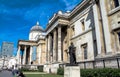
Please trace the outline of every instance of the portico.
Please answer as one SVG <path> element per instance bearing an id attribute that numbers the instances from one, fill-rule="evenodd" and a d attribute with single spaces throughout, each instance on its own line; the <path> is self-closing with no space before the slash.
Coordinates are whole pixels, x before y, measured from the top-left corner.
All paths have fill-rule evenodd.
<path id="1" fill-rule="evenodd" d="M 24 65 L 29 64 L 31 64 L 32 60 L 33 46 L 37 46 L 37 43 L 33 41 L 31 41 L 19 40 L 18 43 L 18 51 L 17 55 L 18 59 L 18 64 Z"/>
<path id="2" fill-rule="evenodd" d="M 68 59 L 66 55 L 67 55 L 68 42 L 67 39 L 68 37 L 67 32 L 69 20 L 68 22 L 67 17 L 63 19 L 62 20 L 62 16 L 59 14 L 58 14 L 54 17 L 52 18 L 55 18 L 51 20 L 51 23 L 50 21 L 46 29 L 46 34 L 47 32 L 46 37 L 46 46 L 47 54 L 46 52 L 47 57 L 45 58 L 47 58 L 47 62 L 46 62 L 48 65 L 48 67 L 51 63 L 53 68 L 54 69 L 51 69 L 52 72 L 56 72 L 54 71 L 58 69 L 56 68 L 59 68 L 59 64 L 64 63 L 64 62 L 67 63 L 68 61 Z M 57 19 L 57 17 L 61 17 L 61 19 Z"/>
<path id="3" fill-rule="evenodd" d="M 52 62 L 52 63 L 56 62 L 60 62 L 67 61 L 66 58 L 62 58 L 66 56 L 63 55 L 67 55 L 66 50 L 67 52 L 67 47 L 66 49 L 67 45 L 66 47 L 64 45 L 66 44 L 62 44 L 67 42 L 66 37 L 67 39 L 67 32 L 66 34 L 67 30 L 65 27 L 68 27 L 64 25 L 62 26 L 58 26 L 57 28 L 53 29 L 53 31 L 47 35 L 46 39 L 48 40 L 47 43 L 48 44 L 47 47 L 48 50 L 47 53 L 48 51 L 47 55 L 49 56 L 48 59 L 49 57 L 48 62 Z"/>

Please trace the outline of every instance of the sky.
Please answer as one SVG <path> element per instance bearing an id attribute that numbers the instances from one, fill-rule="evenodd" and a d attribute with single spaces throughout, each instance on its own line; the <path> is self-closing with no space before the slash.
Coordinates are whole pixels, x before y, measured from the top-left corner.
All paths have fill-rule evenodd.
<path id="1" fill-rule="evenodd" d="M 35 25 L 38 20 L 43 29 L 45 29 L 48 22 L 51 17 L 60 10 L 64 12 L 69 11 L 71 11 L 76 5 L 80 3 L 81 0 L 0 0 L 0 48 L 1 46 L 3 41 L 9 42 L 13 42 L 14 44 L 14 50 L 13 54 L 15 55 L 17 50 L 17 44 L 18 40 L 28 40 L 29 36 L 29 34 L 31 27 Z"/>

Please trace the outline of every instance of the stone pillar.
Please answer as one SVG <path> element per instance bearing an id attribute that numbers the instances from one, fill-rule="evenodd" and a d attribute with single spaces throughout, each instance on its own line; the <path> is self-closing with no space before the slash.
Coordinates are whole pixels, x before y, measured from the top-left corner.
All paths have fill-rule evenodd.
<path id="1" fill-rule="evenodd" d="M 48 37 L 46 37 L 46 63 L 48 63 Z"/>
<path id="2" fill-rule="evenodd" d="M 42 58 L 41 60 L 42 55 L 40 54 L 42 54 L 41 47 L 42 49 L 41 43 L 39 47 L 41 49 L 37 52 L 39 52 L 39 58 L 38 62 L 40 65 Z"/>
<path id="3" fill-rule="evenodd" d="M 26 62 L 26 45 L 24 48 L 24 52 L 23 63 L 25 66 Z"/>
<path id="4" fill-rule="evenodd" d="M 99 16 L 100 11 L 99 13 L 99 8 L 94 0 L 93 5 L 93 11 L 94 17 L 95 31 L 96 35 L 97 49 L 98 55 L 105 54 L 104 45 L 103 36 L 103 34 L 102 31 L 103 33 L 102 28 L 102 23 L 101 25 L 99 18 L 100 20 L 100 14 Z"/>
<path id="5" fill-rule="evenodd" d="M 111 37 L 110 30 L 108 20 L 108 18 L 106 6 L 105 2 L 106 4 L 105 0 L 101 0 L 99 1 L 100 3 L 101 12 L 102 16 L 101 14 L 103 23 L 103 29 L 105 41 L 106 53 L 108 53 L 112 52 L 112 44 L 111 40 L 112 42 Z"/>
<path id="6" fill-rule="evenodd" d="M 61 62 L 62 58 L 61 54 L 62 50 L 61 47 L 62 49 L 61 44 L 61 26 L 58 26 L 58 62 Z"/>
<path id="7" fill-rule="evenodd" d="M 51 60 L 51 35 L 49 33 L 48 38 L 48 59 L 49 59 L 48 61 L 50 64 Z"/>
<path id="8" fill-rule="evenodd" d="M 56 45 L 57 41 L 56 39 L 58 38 L 56 38 L 57 34 L 56 29 L 54 31 L 53 44 L 53 62 L 56 62 L 56 49 L 57 45 L 56 47 L 57 43 Z"/>
<path id="9" fill-rule="evenodd" d="M 30 46 L 30 63 L 28 64 L 31 64 L 32 58 L 33 46 Z"/>

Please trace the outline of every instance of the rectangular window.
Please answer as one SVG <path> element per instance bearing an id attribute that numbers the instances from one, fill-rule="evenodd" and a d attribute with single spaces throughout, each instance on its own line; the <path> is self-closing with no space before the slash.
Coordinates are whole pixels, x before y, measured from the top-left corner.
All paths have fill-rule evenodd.
<path id="1" fill-rule="evenodd" d="M 72 36 L 76 35 L 75 34 L 75 30 L 73 25 L 72 30 Z"/>
<path id="2" fill-rule="evenodd" d="M 118 32 L 118 37 L 119 43 L 120 45 L 120 32 Z"/>
<path id="3" fill-rule="evenodd" d="M 113 9 L 120 6 L 120 0 L 111 0 L 110 4 L 111 2 L 111 9 Z"/>
<path id="4" fill-rule="evenodd" d="M 85 44 L 81 46 L 82 48 L 82 52 L 84 53 L 83 56 L 84 54 L 84 59 L 88 59 L 88 53 L 87 48 L 87 44 Z"/>
<path id="5" fill-rule="evenodd" d="M 120 24 L 120 21 L 118 21 L 118 24 Z"/>
<path id="6" fill-rule="evenodd" d="M 120 5 L 119 2 L 119 0 L 114 0 L 114 6 L 117 7 Z"/>
<path id="7" fill-rule="evenodd" d="M 85 26 L 84 19 L 83 19 L 79 22 L 81 22 L 82 31 L 85 31 Z"/>

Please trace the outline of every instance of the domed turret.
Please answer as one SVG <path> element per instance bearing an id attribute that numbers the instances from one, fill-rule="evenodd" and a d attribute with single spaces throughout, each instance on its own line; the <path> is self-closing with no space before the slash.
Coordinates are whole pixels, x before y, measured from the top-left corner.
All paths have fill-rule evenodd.
<path id="1" fill-rule="evenodd" d="M 30 32 L 36 31 L 41 32 L 43 32 L 43 28 L 39 25 L 39 22 L 37 22 L 36 25 L 31 28 Z"/>
<path id="2" fill-rule="evenodd" d="M 37 22 L 35 26 L 33 26 L 30 30 L 29 36 L 29 40 L 36 41 L 38 39 L 43 37 L 44 30 L 43 29 L 39 24 L 39 22 Z"/>

